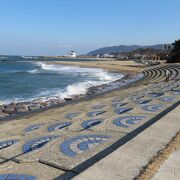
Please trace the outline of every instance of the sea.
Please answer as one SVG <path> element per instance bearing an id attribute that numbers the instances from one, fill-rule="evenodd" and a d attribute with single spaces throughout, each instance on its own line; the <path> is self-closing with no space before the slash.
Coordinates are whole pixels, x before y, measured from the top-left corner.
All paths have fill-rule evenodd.
<path id="1" fill-rule="evenodd" d="M 39 60 L 33 61 L 28 60 L 26 61 L 22 60 L 18 60 L 4 61 L 0 60 L 0 104 L 8 104 L 12 102 L 28 102 L 33 100 L 39 98 L 46 100 L 56 97 L 61 99 L 70 97 L 74 95 L 85 94 L 90 87 L 96 86 L 109 83 L 116 80 L 121 79 L 124 75 L 120 73 L 114 73 L 106 71 L 102 69 L 96 68 L 86 68 L 77 66 L 73 66 L 56 64 L 50 64 L 47 62 Z"/>

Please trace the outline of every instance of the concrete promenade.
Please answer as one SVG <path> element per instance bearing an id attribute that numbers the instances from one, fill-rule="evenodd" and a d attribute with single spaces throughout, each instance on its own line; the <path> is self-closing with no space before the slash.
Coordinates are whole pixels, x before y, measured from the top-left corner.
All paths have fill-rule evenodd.
<path id="1" fill-rule="evenodd" d="M 174 110 L 170 112 L 162 118 L 157 122 L 139 134 L 131 140 L 124 145 L 119 148 L 112 153 L 96 163 L 92 166 L 74 178 L 74 179 L 79 180 L 84 180 L 82 179 L 91 180 L 97 179 L 100 180 L 107 180 L 111 179 L 118 180 L 126 180 L 135 179 L 140 173 L 143 168 L 149 163 L 152 158 L 158 154 L 173 138 L 180 130 L 180 105 L 174 109 Z M 165 162 L 159 170 L 157 174 L 151 179 L 155 180 L 171 180 L 180 179 L 180 174 L 178 170 L 180 170 L 180 150 L 171 155 L 169 159 Z"/>
<path id="2" fill-rule="evenodd" d="M 163 149 L 180 130 L 180 125 L 178 117 L 180 117 L 180 65 L 176 64 L 162 65 L 149 68 L 144 71 L 144 78 L 140 81 L 126 88 L 101 95 L 93 98 L 89 98 L 60 107 L 51 108 L 43 112 L 36 112 L 20 118 L 17 118 L 11 121 L 0 121 L 0 180 L 13 179 L 29 179 L 33 180 L 38 179 L 46 180 L 57 179 L 132 179 L 138 176 L 141 171 L 157 153 Z M 166 72 L 170 71 L 170 78 L 166 81 Z"/>
<path id="3" fill-rule="evenodd" d="M 179 180 L 180 178 L 180 149 L 178 150 L 177 150 L 170 155 L 170 156 L 160 168 L 153 178 L 151 179 L 154 180 Z"/>

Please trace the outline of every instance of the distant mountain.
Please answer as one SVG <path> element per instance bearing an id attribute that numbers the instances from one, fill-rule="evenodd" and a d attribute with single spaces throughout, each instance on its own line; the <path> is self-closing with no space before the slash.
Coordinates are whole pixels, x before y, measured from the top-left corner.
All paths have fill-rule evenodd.
<path id="1" fill-rule="evenodd" d="M 145 48 L 150 48 L 162 50 L 163 49 L 163 45 L 165 44 L 159 44 L 155 45 L 146 46 L 134 45 L 124 45 L 116 46 L 106 47 L 100 48 L 96 50 L 89 52 L 87 55 L 95 56 L 99 54 L 101 55 L 107 53 L 107 54 L 116 53 L 128 52 L 136 50 L 142 48 L 142 49 Z"/>

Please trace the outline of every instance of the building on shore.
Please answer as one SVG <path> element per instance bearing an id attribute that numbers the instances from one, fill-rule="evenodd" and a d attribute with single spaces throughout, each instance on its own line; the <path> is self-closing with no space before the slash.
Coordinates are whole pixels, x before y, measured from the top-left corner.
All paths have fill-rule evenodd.
<path id="1" fill-rule="evenodd" d="M 65 56 L 71 58 L 76 58 L 77 56 L 76 52 L 72 50 Z"/>
<path id="2" fill-rule="evenodd" d="M 104 58 L 114 58 L 114 55 L 110 54 L 106 54 L 108 53 L 104 54 L 101 56 Z"/>

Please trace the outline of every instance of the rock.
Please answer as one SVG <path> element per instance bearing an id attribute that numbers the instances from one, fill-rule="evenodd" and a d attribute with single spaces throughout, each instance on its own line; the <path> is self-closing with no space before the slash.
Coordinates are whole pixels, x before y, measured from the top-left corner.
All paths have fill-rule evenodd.
<path id="1" fill-rule="evenodd" d="M 15 108 L 16 113 L 26 112 L 29 111 L 28 107 L 24 104 L 18 104 Z"/>
<path id="2" fill-rule="evenodd" d="M 3 112 L 7 114 L 15 114 L 15 109 L 13 108 L 8 107 L 4 109 Z"/>
<path id="3" fill-rule="evenodd" d="M 16 103 L 12 102 L 14 103 L 10 103 L 10 104 L 4 106 L 3 112 L 7 114 L 15 114 L 15 111 Z"/>
<path id="4" fill-rule="evenodd" d="M 3 112 L 0 112 L 0 118 L 2 118 L 7 116 L 9 115 Z"/>
<path id="5" fill-rule="evenodd" d="M 73 99 L 71 98 L 64 98 L 65 101 L 68 102 L 66 101 L 71 101 Z"/>
<path id="6" fill-rule="evenodd" d="M 4 106 L 5 108 L 6 109 L 11 108 L 15 108 L 16 107 L 16 103 L 13 102 L 9 104 Z"/>
<path id="7" fill-rule="evenodd" d="M 4 106 L 0 106 L 0 110 L 4 110 Z"/>
<path id="8" fill-rule="evenodd" d="M 36 110 L 40 108 L 41 108 L 40 104 L 31 104 L 29 107 L 30 112 L 31 111 Z"/>
<path id="9" fill-rule="evenodd" d="M 39 102 L 38 104 L 42 107 L 44 107 L 48 105 L 48 103 L 44 101 L 45 102 Z"/>

